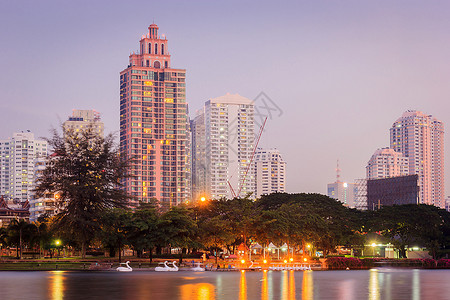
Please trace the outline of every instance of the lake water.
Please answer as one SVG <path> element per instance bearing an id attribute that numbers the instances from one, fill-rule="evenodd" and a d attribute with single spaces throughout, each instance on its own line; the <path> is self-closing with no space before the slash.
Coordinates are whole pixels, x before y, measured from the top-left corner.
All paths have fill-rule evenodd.
<path id="1" fill-rule="evenodd" d="M 0 299 L 50 299 L 54 300 L 67 299 L 171 299 L 193 299 L 197 300 L 216 299 L 247 300 L 254 299 L 281 299 L 285 300 L 298 299 L 381 299 L 429 299 L 433 300 L 450 299 L 450 270 L 387 269 L 387 268 L 356 271 L 284 271 L 252 272 L 208 272 L 198 273 L 186 271 L 168 272 L 135 271 L 130 273 L 108 272 L 70 272 L 60 271 L 38 272 L 0 272 Z"/>

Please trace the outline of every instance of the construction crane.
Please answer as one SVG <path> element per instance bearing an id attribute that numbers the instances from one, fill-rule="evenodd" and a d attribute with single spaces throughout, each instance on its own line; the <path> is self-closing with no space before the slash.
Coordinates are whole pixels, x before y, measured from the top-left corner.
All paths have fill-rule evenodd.
<path id="1" fill-rule="evenodd" d="M 242 189 L 245 183 L 246 179 L 248 173 L 254 158 L 255 153 L 256 151 L 263 132 L 267 120 L 267 116 L 264 120 L 263 124 L 261 125 L 259 133 L 257 137 L 256 141 L 251 157 L 249 164 L 248 163 L 243 179 L 242 177 L 242 182 L 240 186 L 237 195 L 230 182 L 228 180 L 228 184 L 230 188 L 230 190 L 233 196 L 233 198 L 235 198 L 239 195 L 240 195 Z"/>

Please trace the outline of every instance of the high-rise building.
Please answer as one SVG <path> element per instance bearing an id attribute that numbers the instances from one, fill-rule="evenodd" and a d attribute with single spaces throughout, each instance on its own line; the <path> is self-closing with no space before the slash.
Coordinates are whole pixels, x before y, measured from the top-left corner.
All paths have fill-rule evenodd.
<path id="1" fill-rule="evenodd" d="M 327 187 L 327 193 L 328 197 L 333 198 L 341 202 L 346 206 L 353 208 L 356 206 L 355 200 L 356 192 L 356 186 L 354 183 L 350 183 L 338 181 L 336 181 L 336 182 L 328 184 Z"/>
<path id="2" fill-rule="evenodd" d="M 276 149 L 257 149 L 255 153 L 254 162 L 255 166 L 256 188 L 256 196 L 259 197 L 264 194 L 269 194 L 278 192 L 282 193 L 285 192 L 286 174 L 286 162 L 282 158 L 280 152 Z"/>
<path id="3" fill-rule="evenodd" d="M 18 202 L 26 202 L 32 199 L 36 181 L 36 171 L 47 156 L 47 141 L 35 139 L 34 134 L 29 131 L 12 134 L 12 138 L 0 141 L 1 167 L 0 193 L 7 199 L 12 199 Z"/>
<path id="4" fill-rule="evenodd" d="M 206 196 L 206 142 L 205 119 L 204 109 L 197 111 L 196 116 L 191 122 L 192 146 L 192 200 L 195 202 L 201 198 Z"/>
<path id="5" fill-rule="evenodd" d="M 185 84 L 186 70 L 171 68 L 167 39 L 158 35 L 158 26 L 153 24 L 148 27 L 148 33 L 142 36 L 140 40 L 140 52 L 129 55 L 129 66 L 120 73 L 120 145 L 122 155 L 129 159 L 134 159 L 131 165 L 130 176 L 124 180 L 125 189 L 134 199 L 132 204 L 136 204 L 140 201 L 147 202 L 153 199 L 157 199 L 161 205 L 167 208 L 185 201 L 188 195 L 186 191 L 188 158 L 186 154 L 187 138 L 186 132 L 188 123 L 186 98 L 185 97 L 186 88 Z"/>
<path id="6" fill-rule="evenodd" d="M 431 116 L 419 111 L 406 111 L 400 118 L 395 121 L 390 130 L 390 148 L 397 152 L 401 152 L 404 156 L 408 158 L 409 168 L 409 175 L 417 174 L 419 177 L 419 185 L 420 189 L 419 196 L 419 203 L 434 205 L 443 208 L 445 207 L 444 188 L 444 126 L 442 122 Z"/>
<path id="7" fill-rule="evenodd" d="M 404 176 L 409 174 L 408 158 L 404 156 L 400 152 L 396 152 L 392 149 L 388 148 L 383 148 L 381 149 L 377 149 L 370 159 L 366 168 L 367 179 L 378 179 L 399 176 Z"/>
<path id="8" fill-rule="evenodd" d="M 254 167 L 250 163 L 254 148 L 254 106 L 253 101 L 237 94 L 226 94 L 226 95 L 208 100 L 205 104 L 204 109 L 198 113 L 192 124 L 193 146 L 193 184 L 195 197 L 202 196 L 212 199 L 244 197 L 251 193 L 251 198 L 255 198 L 255 182 Z"/>
<path id="9" fill-rule="evenodd" d="M 72 116 L 69 116 L 68 119 L 63 124 L 64 131 L 71 130 L 76 131 L 74 132 L 79 132 L 90 127 L 97 133 L 102 137 L 104 133 L 104 123 L 101 121 L 99 113 L 93 110 L 73 110 Z"/>

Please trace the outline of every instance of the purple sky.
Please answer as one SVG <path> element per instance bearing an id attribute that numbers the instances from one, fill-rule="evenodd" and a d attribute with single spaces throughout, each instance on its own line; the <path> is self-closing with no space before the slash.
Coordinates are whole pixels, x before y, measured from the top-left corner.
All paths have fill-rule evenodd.
<path id="1" fill-rule="evenodd" d="M 336 159 L 340 160 L 341 178 L 347 181 L 365 177 L 365 165 L 377 148 L 389 146 L 389 127 L 405 110 L 416 109 L 435 116 L 449 126 L 450 122 L 450 1 L 293 1 L 289 2 L 267 1 L 227 1 L 226 5 L 212 1 L 4 1 L 0 2 L 0 65 L 1 117 L 0 138 L 6 138 L 16 131 L 29 129 L 39 136 L 47 136 L 49 128 L 66 119 L 73 109 L 95 109 L 101 113 L 107 132 L 119 130 L 119 72 L 127 66 L 129 52 L 138 50 L 138 41 L 153 19 L 168 38 L 173 67 L 187 69 L 187 97 L 192 115 L 208 98 L 220 96 L 227 92 L 240 94 L 251 99 L 263 91 L 283 110 L 283 115 L 270 119 L 260 145 L 279 148 L 287 162 L 287 192 L 326 192 L 326 184 L 335 181 Z M 450 152 L 446 151 L 446 175 L 450 176 Z M 446 195 L 450 194 L 450 177 L 446 185 Z M 446 145 L 450 138 L 446 132 Z"/>

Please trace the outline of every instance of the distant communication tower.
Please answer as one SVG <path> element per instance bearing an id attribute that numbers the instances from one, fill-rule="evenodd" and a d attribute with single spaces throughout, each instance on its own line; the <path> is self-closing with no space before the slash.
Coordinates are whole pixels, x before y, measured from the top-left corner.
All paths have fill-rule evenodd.
<path id="1" fill-rule="evenodd" d="M 339 159 L 337 160 L 336 175 L 336 182 L 340 182 L 340 172 L 341 170 L 339 166 Z"/>

